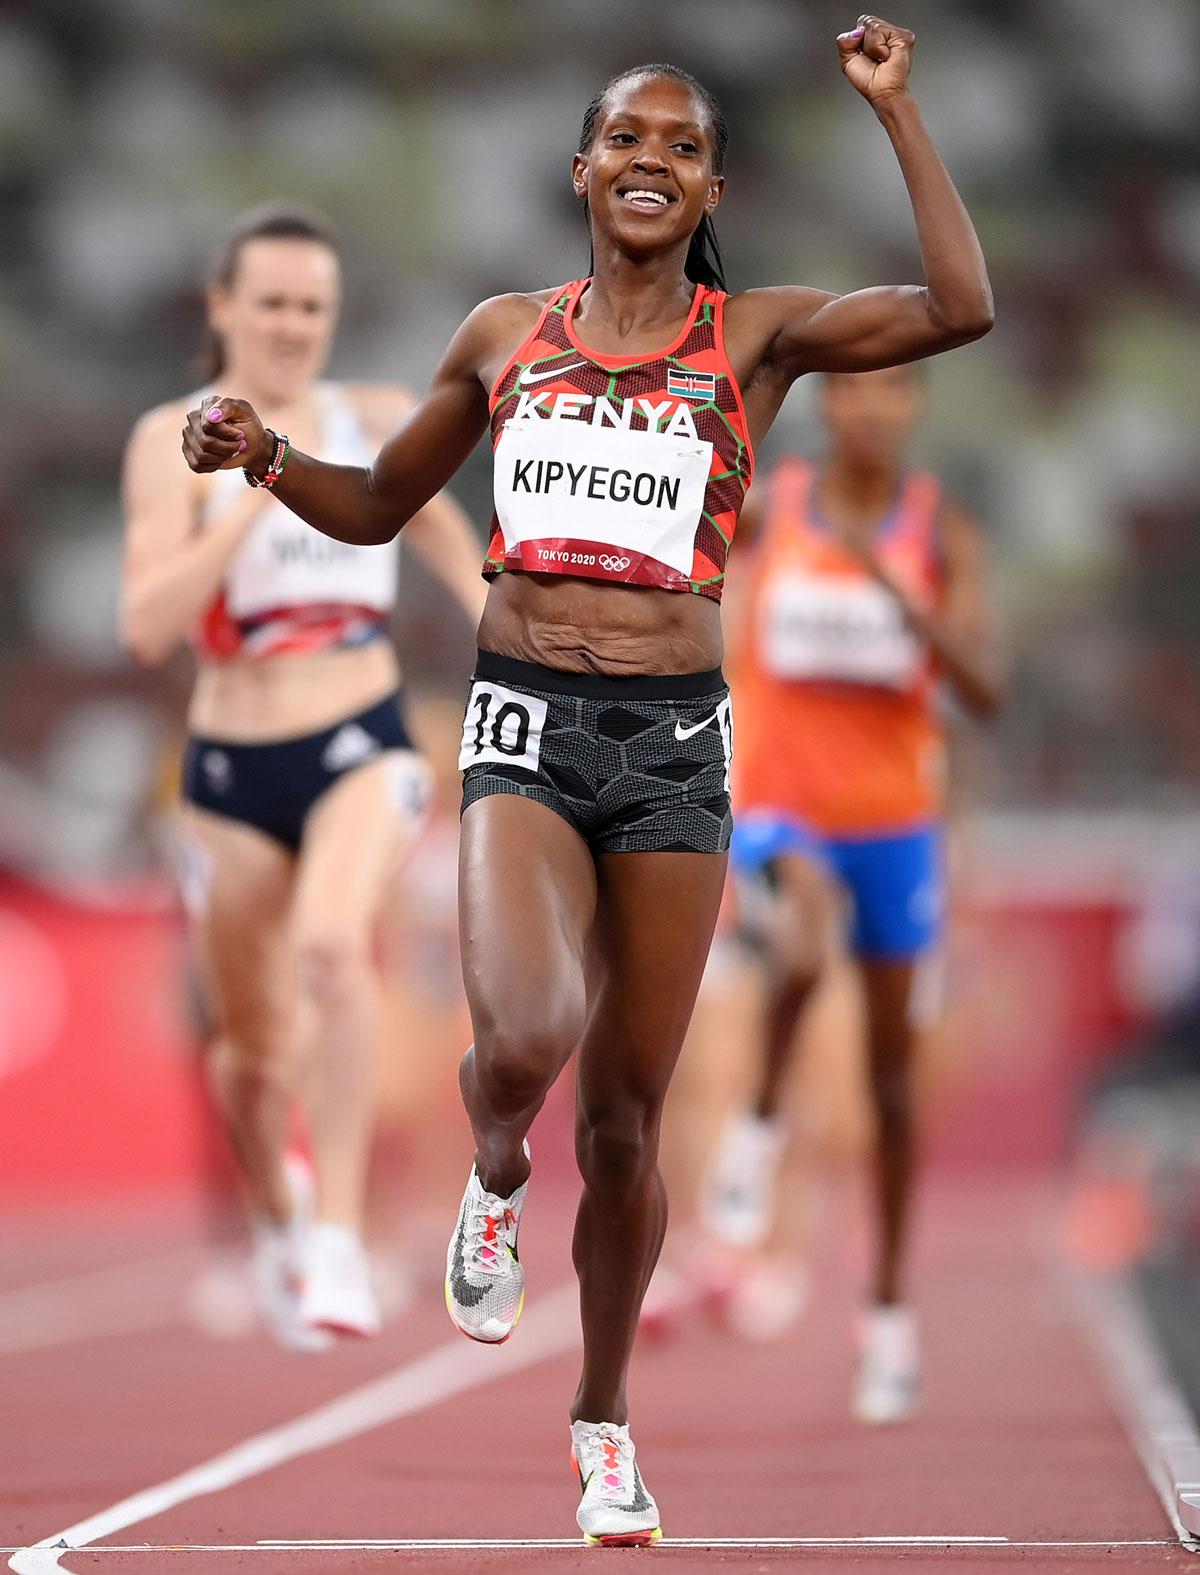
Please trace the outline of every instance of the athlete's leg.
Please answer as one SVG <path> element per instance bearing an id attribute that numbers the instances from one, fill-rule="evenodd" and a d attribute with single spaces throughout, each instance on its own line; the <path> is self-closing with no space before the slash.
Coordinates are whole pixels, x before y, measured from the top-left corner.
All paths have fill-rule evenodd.
<path id="1" fill-rule="evenodd" d="M 578 1064 L 576 1145 L 584 1185 L 577 1218 L 573 1252 L 580 1283 L 584 1348 L 583 1371 L 572 1411 L 573 1419 L 621 1424 L 627 1420 L 626 1377 L 641 1301 L 662 1245 L 668 1212 L 658 1161 L 658 1140 L 663 1101 L 687 1030 L 716 921 L 725 874 L 725 855 L 682 853 L 612 853 L 598 859 L 600 898 L 589 957 L 590 1009 Z"/>
<path id="2" fill-rule="evenodd" d="M 914 1041 L 911 1008 L 916 966 L 912 960 L 862 960 L 867 1011 L 869 1083 L 876 1126 L 876 1177 L 879 1232 L 872 1301 L 880 1307 L 902 1302 L 902 1269 L 917 1166 L 917 1128 L 913 1075 Z"/>
<path id="3" fill-rule="evenodd" d="M 515 795 L 495 794 L 472 802 L 463 814 L 460 847 L 459 917 L 463 973 L 475 1040 L 462 1062 L 459 1082 L 475 1141 L 478 1178 L 486 1192 L 506 1199 L 526 1180 L 530 1170 L 521 1145 L 552 1084 L 579 1041 L 586 1017 L 585 950 L 596 907 L 596 867 L 585 841 L 567 821 L 541 803 Z"/>
<path id="4" fill-rule="evenodd" d="M 254 1211 L 273 1222 L 284 1222 L 293 1211 L 281 1166 L 288 1130 L 295 1069 L 292 1048 L 295 998 L 287 926 L 294 885 L 294 859 L 278 842 L 248 825 L 185 805 L 181 811 L 185 875 L 184 892 L 215 1028 L 208 1059 L 210 1075 Z"/>
<path id="5" fill-rule="evenodd" d="M 727 1246 L 743 1249 L 760 1245 L 770 1231 L 776 1196 L 776 1173 L 789 1136 L 783 1118 L 784 1095 L 793 1070 L 801 1020 L 822 977 L 841 944 L 841 894 L 813 846 L 813 854 L 779 849 L 769 861 L 770 880 L 761 874 L 746 895 L 747 928 L 756 938 L 763 978 L 761 1017 L 754 1057 L 755 1077 L 747 1107 L 733 1113 L 725 1123 L 703 1195 L 703 1212 L 710 1235 Z"/>
<path id="6" fill-rule="evenodd" d="M 936 828 L 926 827 L 904 834 L 842 847 L 841 866 L 855 896 L 854 950 L 861 961 L 867 1012 L 868 1075 L 876 1129 L 879 1240 L 874 1292 L 876 1306 L 890 1306 L 901 1301 L 900 1277 L 917 1164 L 917 1128 L 913 1067 L 915 1042 L 913 996 L 918 960 L 937 940 L 944 900 L 940 839 Z"/>
<path id="7" fill-rule="evenodd" d="M 300 1001 L 300 1069 L 308 1110 L 316 1172 L 318 1219 L 361 1233 L 366 1171 L 374 1110 L 378 986 L 372 959 L 373 928 L 398 861 L 420 818 L 406 814 L 399 776 L 411 766 L 423 769 L 416 759 L 390 752 L 342 777 L 317 800 L 305 823 L 293 917 L 293 937 Z"/>
<path id="8" fill-rule="evenodd" d="M 778 1116 L 802 1013 L 831 958 L 839 949 L 843 901 L 831 875 L 816 859 L 785 852 L 772 862 L 773 893 L 763 927 L 764 987 L 760 1072 L 751 1107 L 760 1119 L 771 1120 Z"/>

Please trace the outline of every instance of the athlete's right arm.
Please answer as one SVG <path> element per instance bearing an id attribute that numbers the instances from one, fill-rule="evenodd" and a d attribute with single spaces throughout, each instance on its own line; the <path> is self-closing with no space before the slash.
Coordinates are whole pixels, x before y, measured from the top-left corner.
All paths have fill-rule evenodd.
<path id="1" fill-rule="evenodd" d="M 308 524 L 335 539 L 359 546 L 388 542 L 452 477 L 488 426 L 488 394 L 484 370 L 496 360 L 497 347 L 507 335 L 511 344 L 512 297 L 497 297 L 478 306 L 456 332 L 424 397 L 387 441 L 371 468 L 327 464 L 292 450 L 273 494 Z M 207 410 L 190 411 L 184 434 L 184 452 L 192 469 L 201 472 L 244 465 L 255 475 L 264 476 L 271 458 L 271 443 L 251 405 L 224 396 L 215 402 L 222 418 L 210 423 Z M 238 445 L 243 434 L 247 445 L 243 452 Z"/>
<path id="2" fill-rule="evenodd" d="M 179 405 L 165 405 L 149 412 L 136 424 L 126 449 L 121 483 L 126 524 L 118 632 L 123 646 L 138 662 L 154 666 L 168 657 L 218 591 L 230 562 L 262 507 L 262 494 L 249 489 L 227 510 L 197 530 L 197 482 L 178 465 L 172 440 L 178 429 Z"/>

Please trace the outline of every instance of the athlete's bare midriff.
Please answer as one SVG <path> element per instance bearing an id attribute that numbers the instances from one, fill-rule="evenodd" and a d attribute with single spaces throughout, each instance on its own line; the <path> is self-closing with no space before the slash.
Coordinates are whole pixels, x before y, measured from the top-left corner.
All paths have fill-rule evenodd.
<path id="1" fill-rule="evenodd" d="M 401 670 L 390 642 L 381 639 L 362 647 L 203 664 L 199 670 L 189 712 L 189 728 L 198 736 L 236 742 L 270 742 L 321 730 L 382 700 L 399 686 Z"/>
<path id="2" fill-rule="evenodd" d="M 526 572 L 504 572 L 493 581 L 479 631 L 480 648 L 560 670 L 622 676 L 637 674 L 683 674 L 714 669 L 722 662 L 723 644 L 718 603 L 701 596 L 647 587 L 627 587 L 563 576 Z"/>

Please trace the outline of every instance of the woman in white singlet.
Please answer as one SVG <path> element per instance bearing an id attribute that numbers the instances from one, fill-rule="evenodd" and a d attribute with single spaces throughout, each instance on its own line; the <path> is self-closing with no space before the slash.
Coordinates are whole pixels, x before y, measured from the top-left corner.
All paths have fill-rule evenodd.
<path id="1" fill-rule="evenodd" d="M 157 664 L 189 637 L 199 662 L 184 771 L 184 889 L 215 1027 L 210 1062 L 219 1102 L 247 1187 L 253 1216 L 255 1296 L 269 1328 L 285 1346 L 318 1350 L 338 1331 L 369 1335 L 380 1325 L 361 1240 L 365 1174 L 371 1127 L 376 983 L 371 962 L 372 931 L 397 859 L 419 829 L 429 797 L 429 775 L 404 726 L 398 664 L 387 630 L 397 585 L 397 546 L 352 547 L 319 535 L 237 471 L 202 477 L 179 469 L 177 438 L 194 393 L 147 412 L 130 437 L 123 478 L 127 526 L 122 618 L 123 641 L 138 661 Z M 322 383 L 339 307 L 341 283 L 337 245 L 324 221 L 299 209 L 257 208 L 237 222 L 215 262 L 208 299 L 213 354 L 207 372 L 252 388 L 279 428 L 334 463 L 366 465 L 414 402 L 402 387 Z M 475 539 L 457 506 L 442 494 L 429 501 L 407 537 L 476 623 L 484 600 Z M 304 1091 L 314 1174 L 286 1155 L 296 1093 Z"/>

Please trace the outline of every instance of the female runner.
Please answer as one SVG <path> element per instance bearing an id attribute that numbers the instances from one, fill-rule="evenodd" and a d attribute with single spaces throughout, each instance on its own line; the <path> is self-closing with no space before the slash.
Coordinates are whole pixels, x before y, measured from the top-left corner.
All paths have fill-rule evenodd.
<path id="1" fill-rule="evenodd" d="M 987 715 L 1001 699 L 1002 681 L 985 584 L 985 553 L 981 530 L 928 473 L 909 470 L 904 460 L 924 404 L 917 372 L 904 366 L 823 380 L 820 405 L 829 446 L 820 466 L 790 456 L 781 461 L 742 515 L 756 546 L 748 566 L 749 597 L 732 675 L 740 725 L 732 865 L 745 884 L 745 916 L 763 957 L 766 997 L 753 1107 L 729 1124 L 717 1154 L 706 1200 L 708 1229 L 731 1246 L 756 1246 L 766 1235 L 774 1208 L 775 1171 L 788 1135 L 780 1110 L 797 1030 L 819 982 L 849 942 L 864 985 L 870 1090 L 878 1147 L 878 1264 L 865 1317 L 855 1411 L 864 1422 L 897 1422 L 910 1414 L 917 1399 L 918 1361 L 915 1320 L 903 1300 L 902 1265 L 917 1163 L 913 1081 L 918 965 L 939 940 L 945 897 L 940 825 L 945 764 L 936 685 L 942 676 L 970 710 Z M 845 903 L 852 909 L 848 936 L 843 939 Z"/>
<path id="2" fill-rule="evenodd" d="M 338 541 L 386 542 L 462 462 L 490 422 L 495 449 L 496 524 L 483 572 L 492 581 L 464 726 L 460 907 L 464 976 L 476 1035 L 460 1075 L 477 1157 L 448 1256 L 447 1300 L 456 1325 L 483 1341 L 507 1338 L 523 1300 L 516 1234 L 530 1166 L 524 1137 L 557 1074 L 578 1046 L 577 1154 L 584 1181 L 574 1241 L 584 1336 L 583 1374 L 572 1406 L 573 1453 L 584 1489 L 577 1519 L 589 1540 L 642 1543 L 660 1535 L 658 1510 L 636 1467 L 627 1425 L 626 1374 L 642 1295 L 661 1244 L 667 1211 L 656 1157 L 661 1105 L 693 1006 L 721 895 L 729 836 L 729 701 L 722 677 L 718 599 L 730 540 L 752 469 L 751 446 L 766 433 L 790 384 L 805 371 L 870 368 L 918 358 L 975 340 L 991 327 L 990 287 L 974 231 L 907 92 L 913 34 L 870 16 L 837 41 L 844 73 L 873 106 L 894 146 L 912 198 L 928 283 L 835 296 L 808 288 L 770 288 L 726 297 L 710 226 L 723 192 L 724 121 L 710 95 L 678 67 L 651 65 L 620 74 L 588 107 L 571 177 L 592 229 L 592 277 L 550 291 L 500 296 L 478 306 L 456 334 L 426 396 L 370 468 L 324 464 L 290 449 L 240 397 L 190 412 L 183 445 L 194 470 L 244 465 L 295 511 Z"/>
<path id="3" fill-rule="evenodd" d="M 324 541 L 236 471 L 207 478 L 180 471 L 167 446 L 195 395 L 149 411 L 132 433 L 124 470 L 127 535 L 122 621 L 125 645 L 144 663 L 160 662 L 189 633 L 199 661 L 184 770 L 184 887 L 216 1025 L 210 1062 L 222 1112 L 247 1185 L 254 1218 L 256 1298 L 273 1334 L 288 1347 L 314 1349 L 329 1344 L 329 1330 L 374 1334 L 380 1319 L 361 1242 L 364 1183 L 372 1116 L 376 982 L 371 963 L 372 930 L 398 856 L 424 817 L 428 774 L 404 727 L 396 657 L 386 634 L 396 586 L 396 546 L 352 547 Z M 341 291 L 339 256 L 327 225 L 302 211 L 272 206 L 239 219 L 216 260 L 208 300 L 215 357 L 209 371 L 250 390 L 266 415 L 331 462 L 364 465 L 414 401 L 398 387 L 330 384 L 319 380 L 331 346 Z M 453 503 L 438 497 L 414 521 L 414 543 L 476 621 L 483 603 L 473 533 Z M 285 1177 L 284 1156 L 296 1087 L 306 1093 L 316 1187 L 314 1222 L 309 1230 L 303 1175 Z"/>

